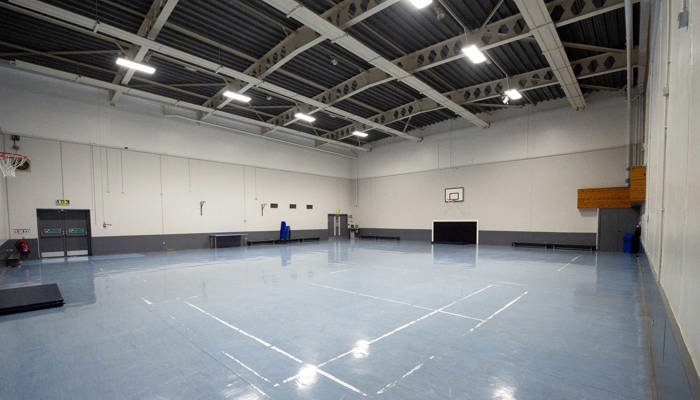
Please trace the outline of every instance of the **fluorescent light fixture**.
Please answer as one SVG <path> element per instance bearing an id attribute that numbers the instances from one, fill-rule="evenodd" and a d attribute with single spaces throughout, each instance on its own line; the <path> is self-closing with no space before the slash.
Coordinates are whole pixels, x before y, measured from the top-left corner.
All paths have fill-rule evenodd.
<path id="1" fill-rule="evenodd" d="M 472 63 L 477 64 L 482 63 L 486 61 L 486 57 L 482 51 L 475 45 L 470 45 L 462 48 L 462 52 L 469 58 Z"/>
<path id="2" fill-rule="evenodd" d="M 235 92 L 231 91 L 230 91 L 224 91 L 223 96 L 231 99 L 237 101 L 244 103 L 248 103 L 251 101 L 251 97 Z"/>
<path id="3" fill-rule="evenodd" d="M 298 112 L 294 115 L 296 119 L 298 119 L 311 123 L 315 121 L 317 119 L 315 117 L 302 113 Z"/>
<path id="4" fill-rule="evenodd" d="M 358 132 L 357 130 L 352 132 L 352 135 L 360 137 L 364 137 L 363 138 L 368 136 L 368 133 L 359 131 Z"/>
<path id="5" fill-rule="evenodd" d="M 432 0 L 410 0 L 410 1 L 417 9 L 421 9 L 431 4 L 432 2 Z"/>
<path id="6" fill-rule="evenodd" d="M 116 64 L 124 67 L 142 72 L 149 74 L 153 74 L 155 72 L 155 68 L 147 65 L 138 63 L 130 60 L 119 57 L 116 61 Z"/>
<path id="7" fill-rule="evenodd" d="M 523 97 L 521 93 L 516 89 L 509 89 L 504 92 L 506 96 L 508 96 L 509 99 L 514 100 L 518 100 L 522 98 Z"/>

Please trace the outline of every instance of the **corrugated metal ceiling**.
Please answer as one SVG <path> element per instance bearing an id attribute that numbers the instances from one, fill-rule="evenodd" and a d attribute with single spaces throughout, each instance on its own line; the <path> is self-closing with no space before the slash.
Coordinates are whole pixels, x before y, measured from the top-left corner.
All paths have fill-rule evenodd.
<path id="1" fill-rule="evenodd" d="M 155 41 L 241 72 L 302 26 L 295 19 L 287 17 L 261 0 L 234 1 L 180 0 Z M 70 28 L 50 15 L 37 18 L 32 12 L 4 2 L 0 4 L 0 57 L 7 60 L 21 60 L 110 82 L 119 71 L 113 59 L 129 50 L 131 44 L 82 28 Z M 345 31 L 388 59 L 393 60 L 442 41 L 464 35 L 463 26 L 472 31 L 489 22 L 516 15 L 520 12 L 512 0 L 436 0 L 431 6 L 418 10 L 403 0 L 350 27 Z M 548 67 L 539 47 L 531 36 L 487 50 L 490 62 L 475 66 L 460 57 L 414 74 L 439 92 L 443 93 Z M 304 51 L 264 79 L 269 82 L 307 97 L 313 97 L 340 83 L 354 79 L 373 67 L 357 56 L 327 40 Z M 206 104 L 232 79 L 160 53 L 156 50 L 150 52 L 145 61 L 158 69 L 153 76 L 135 75 L 128 85 L 134 88 L 196 104 Z M 291 123 L 288 127 L 316 135 L 322 135 L 353 123 L 358 118 L 369 118 L 378 113 L 422 99 L 422 95 L 401 82 L 390 80 L 360 91 L 332 106 L 358 116 L 350 118 L 317 111 L 315 124 Z M 624 50 L 624 8 L 618 7 L 613 10 L 561 26 L 558 31 L 571 61 L 599 54 L 603 51 L 592 46 Z M 43 0 L 43 2 L 136 34 L 153 4 L 152 0 Z M 270 91 L 252 88 L 248 93 L 253 99 L 249 105 L 230 104 L 223 108 L 228 112 L 249 118 L 268 121 L 288 110 L 302 108 L 303 100 L 286 98 Z M 457 117 L 453 112 L 440 108 L 388 124 L 390 128 L 411 133 L 415 129 Z M 583 93 L 610 88 L 616 91 L 626 85 L 626 71 L 617 71 L 581 80 Z M 527 91 L 521 104 L 542 102 L 566 96 L 557 84 Z M 489 98 L 477 103 L 463 103 L 464 108 L 476 114 L 493 111 L 503 107 L 499 98 Z M 321 15 L 334 6 L 351 0 L 316 1 L 302 0 L 302 4 Z M 364 142 L 377 140 L 388 135 L 375 129 Z M 595 0 L 598 5 L 622 2 L 618 0 Z M 350 87 L 355 90 L 366 83 L 361 78 Z M 353 137 L 342 140 L 356 145 L 359 138 Z M 576 0 L 573 5 L 580 8 L 588 0 Z"/>

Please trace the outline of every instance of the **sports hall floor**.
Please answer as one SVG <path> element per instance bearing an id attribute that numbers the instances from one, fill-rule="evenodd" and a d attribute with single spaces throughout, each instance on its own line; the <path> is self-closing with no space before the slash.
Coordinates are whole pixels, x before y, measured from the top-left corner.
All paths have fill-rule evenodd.
<path id="1" fill-rule="evenodd" d="M 61 308 L 0 317 L 0 391 L 2 399 L 363 399 L 643 399 L 650 399 L 650 375 L 643 332 L 638 271 L 634 258 L 627 254 L 545 250 L 487 246 L 430 245 L 425 243 L 363 240 L 238 248 L 98 256 L 59 262 L 26 261 L 22 267 L 1 269 L 0 288 L 57 281 L 67 304 Z"/>

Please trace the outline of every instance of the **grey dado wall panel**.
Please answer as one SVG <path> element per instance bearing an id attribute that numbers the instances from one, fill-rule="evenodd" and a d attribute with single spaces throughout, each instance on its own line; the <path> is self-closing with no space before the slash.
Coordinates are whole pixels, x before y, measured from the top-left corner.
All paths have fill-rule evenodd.
<path id="1" fill-rule="evenodd" d="M 0 247 L 0 266 L 4 266 L 4 261 L 6 253 L 12 251 L 16 251 L 16 243 L 19 239 L 11 239 L 4 242 Z M 25 259 L 37 259 L 39 254 L 38 243 L 37 239 L 27 239 L 30 247 L 30 254 Z"/>
<path id="2" fill-rule="evenodd" d="M 514 242 L 539 243 L 546 244 L 577 245 L 596 246 L 596 233 L 555 232 L 536 232 L 514 231 L 479 231 L 479 243 L 493 245 L 510 245 Z"/>
<path id="3" fill-rule="evenodd" d="M 127 236 L 104 236 L 92 238 L 92 255 L 100 255 L 153 251 L 164 251 L 205 248 L 209 248 L 209 233 L 193 233 L 189 234 L 149 235 Z M 291 239 L 308 238 L 319 238 L 323 240 L 328 240 L 328 230 L 315 229 L 317 230 L 306 230 L 292 231 Z M 247 241 L 262 241 L 279 239 L 279 231 L 256 231 L 247 233 Z M 29 239 L 31 253 L 27 259 L 39 259 L 38 243 L 36 239 Z M 6 250 L 14 249 L 16 240 L 6 240 L 0 247 L 0 257 L 4 257 Z"/>
<path id="4" fill-rule="evenodd" d="M 128 236 L 93 237 L 93 255 L 100 255 L 136 252 L 155 251 L 209 248 L 209 233 L 196 233 L 192 234 L 150 235 Z M 256 231 L 254 232 L 246 232 L 248 241 L 262 241 L 279 239 L 279 231 Z M 327 239 L 328 235 L 326 230 L 301 230 L 297 231 L 292 231 L 292 239 L 320 237 L 323 240 Z"/>
<path id="5" fill-rule="evenodd" d="M 653 374 L 655 381 L 656 398 L 661 399 L 688 400 L 700 398 L 700 379 L 696 372 L 690 355 L 681 335 L 677 322 L 670 308 L 664 291 L 657 283 L 655 274 L 650 267 L 646 254 L 641 254 L 637 260 L 641 277 L 640 283 L 644 290 L 644 321 L 653 361 Z"/>
<path id="6" fill-rule="evenodd" d="M 550 243 L 566 245 L 575 245 L 596 246 L 596 233 L 540 232 L 506 231 L 479 231 L 479 243 L 489 245 L 505 245 L 509 246 L 514 242 L 543 243 Z M 402 240 L 431 241 L 431 230 L 427 229 L 399 229 L 377 228 L 360 228 L 360 236 L 398 237 Z"/>
<path id="7" fill-rule="evenodd" d="M 360 237 L 365 236 L 386 237 L 391 238 L 398 237 L 402 240 L 425 241 L 431 241 L 431 231 L 423 229 L 398 229 L 376 228 L 361 228 L 359 233 Z"/>

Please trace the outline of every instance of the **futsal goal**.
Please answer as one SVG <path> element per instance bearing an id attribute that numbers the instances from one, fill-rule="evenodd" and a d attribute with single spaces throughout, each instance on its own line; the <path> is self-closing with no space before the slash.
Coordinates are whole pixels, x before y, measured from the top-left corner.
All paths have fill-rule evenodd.
<path id="1" fill-rule="evenodd" d="M 457 244 L 478 244 L 478 220 L 432 220 L 432 226 L 431 243 Z"/>

